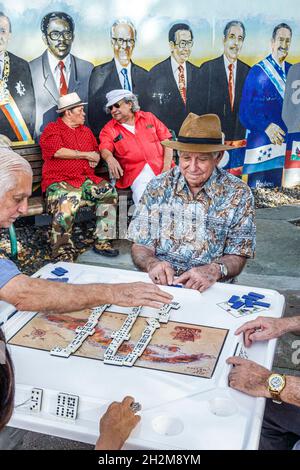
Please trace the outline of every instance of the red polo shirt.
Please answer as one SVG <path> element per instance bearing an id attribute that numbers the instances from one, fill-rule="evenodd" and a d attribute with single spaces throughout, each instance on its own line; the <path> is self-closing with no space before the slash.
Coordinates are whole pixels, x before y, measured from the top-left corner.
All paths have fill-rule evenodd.
<path id="1" fill-rule="evenodd" d="M 112 152 L 119 162 L 124 172 L 123 176 L 117 181 L 116 186 L 119 188 L 126 188 L 130 186 L 143 169 L 147 162 L 156 175 L 160 174 L 163 168 L 164 160 L 164 149 L 160 142 L 171 137 L 171 134 L 168 129 L 156 116 L 149 112 L 140 111 L 135 113 L 135 135 L 113 119 L 104 126 L 99 135 L 100 143 L 99 147 L 100 151 L 106 149 Z"/>
<path id="2" fill-rule="evenodd" d="M 46 191 L 47 187 L 51 184 L 64 181 L 74 187 L 78 188 L 83 184 L 86 179 L 90 179 L 95 183 L 99 183 L 102 179 L 96 176 L 93 168 L 91 168 L 87 159 L 64 159 L 54 158 L 54 155 L 59 149 L 64 148 L 82 151 L 94 151 L 98 152 L 98 147 L 97 142 L 92 132 L 88 127 L 81 125 L 75 128 L 69 128 L 60 117 L 56 122 L 52 122 L 47 125 L 40 138 L 40 145 L 44 162 L 42 170 L 42 192 Z"/>

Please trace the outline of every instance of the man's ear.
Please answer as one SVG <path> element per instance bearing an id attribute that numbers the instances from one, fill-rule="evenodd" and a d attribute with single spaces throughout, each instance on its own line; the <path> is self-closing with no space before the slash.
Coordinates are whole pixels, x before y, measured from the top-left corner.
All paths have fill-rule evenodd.
<path id="1" fill-rule="evenodd" d="M 173 41 L 169 41 L 169 44 L 171 52 L 173 52 L 175 47 L 175 45 Z"/>
<path id="2" fill-rule="evenodd" d="M 48 48 L 48 43 L 47 36 L 44 34 L 42 34 L 42 37 L 43 41 Z"/>
<path id="3" fill-rule="evenodd" d="M 216 166 L 218 165 L 223 157 L 224 153 L 224 151 L 220 151 L 219 153 L 218 151 L 218 156 L 216 158 Z"/>

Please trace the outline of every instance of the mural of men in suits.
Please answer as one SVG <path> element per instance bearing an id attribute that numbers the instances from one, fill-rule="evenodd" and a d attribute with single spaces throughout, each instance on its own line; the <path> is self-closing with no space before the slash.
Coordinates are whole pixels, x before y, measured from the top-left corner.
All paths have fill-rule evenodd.
<path id="1" fill-rule="evenodd" d="M 171 53 L 170 57 L 156 65 L 149 71 L 150 85 L 149 99 L 147 105 L 147 111 L 154 113 L 168 128 L 173 129 L 177 135 L 183 121 L 190 112 L 198 113 L 198 76 L 199 72 L 197 67 L 188 61 L 193 45 L 193 33 L 189 25 L 182 23 L 177 23 L 172 26 L 168 36 Z"/>
<path id="2" fill-rule="evenodd" d="M 2 12 L 0 12 L 0 132 L 9 138 L 13 142 L 19 141 L 25 144 L 33 143 L 33 137 L 35 121 L 35 100 L 29 64 L 21 58 L 7 51 L 8 42 L 11 36 L 11 23 L 9 18 Z"/>
<path id="3" fill-rule="evenodd" d="M 135 45 L 137 36 L 135 26 L 128 20 L 124 19 L 120 19 L 115 21 L 111 28 L 111 42 L 114 54 L 114 58 L 109 62 L 96 66 L 91 75 L 89 89 L 89 111 L 88 118 L 90 126 L 95 136 L 98 137 L 100 131 L 106 123 L 110 120 L 110 116 L 105 113 L 106 95 L 109 91 L 122 88 L 131 91 L 138 96 L 141 108 L 143 109 L 145 105 L 145 96 L 148 84 L 148 72 L 141 67 L 133 63 L 131 59 Z"/>
<path id="4" fill-rule="evenodd" d="M 63 12 L 51 12 L 43 17 L 41 23 L 42 38 L 47 47 L 43 54 L 39 57 L 30 62 L 33 83 L 36 99 L 36 134 L 37 139 L 48 123 L 57 119 L 56 107 L 59 96 L 72 92 L 77 92 L 83 102 L 87 102 L 89 79 L 93 68 L 93 64 L 87 61 L 81 59 L 71 54 L 71 49 L 74 39 L 74 21 L 69 15 Z"/>

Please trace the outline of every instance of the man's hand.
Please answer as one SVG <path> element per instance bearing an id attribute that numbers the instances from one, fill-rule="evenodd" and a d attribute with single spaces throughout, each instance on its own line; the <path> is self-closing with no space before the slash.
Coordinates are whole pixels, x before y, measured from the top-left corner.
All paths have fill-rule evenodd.
<path id="1" fill-rule="evenodd" d="M 131 404 L 135 401 L 132 397 L 126 396 L 122 402 L 115 402 L 111 403 L 106 412 L 102 417 L 100 421 L 100 435 L 96 444 L 95 450 L 118 450 L 122 447 L 132 431 L 140 420 L 140 416 L 134 414 L 131 408 Z"/>
<path id="2" fill-rule="evenodd" d="M 172 302 L 173 296 L 161 290 L 159 287 L 149 283 L 139 282 L 134 283 L 118 284 L 111 285 L 112 290 L 113 294 L 113 304 L 123 306 L 138 306 L 142 305 L 147 306 L 154 308 L 160 308 L 163 304 Z"/>
<path id="3" fill-rule="evenodd" d="M 266 128 L 265 132 L 268 136 L 272 144 L 276 144 L 280 145 L 284 142 L 285 132 L 277 125 L 273 123 L 272 123 Z"/>
<path id="4" fill-rule="evenodd" d="M 272 339 L 277 338 L 286 332 L 284 326 L 285 324 L 284 319 L 280 319 L 264 317 L 258 317 L 257 319 L 250 321 L 246 323 L 236 330 L 235 334 L 238 335 L 243 332 L 244 336 L 244 343 L 246 347 L 250 347 L 254 342 L 259 341 L 263 341 Z"/>
<path id="5" fill-rule="evenodd" d="M 170 263 L 166 261 L 161 261 L 151 260 L 148 264 L 147 269 L 149 276 L 151 279 L 155 284 L 166 285 L 172 285 L 174 282 L 174 278 L 175 272 L 172 267 Z"/>
<path id="6" fill-rule="evenodd" d="M 99 163 L 100 159 L 100 157 L 99 153 L 95 152 L 86 152 L 86 159 L 89 161 L 90 165 L 91 163 L 95 164 L 95 166 Z"/>
<path id="7" fill-rule="evenodd" d="M 218 265 L 214 263 L 211 264 L 193 268 L 187 271 L 177 278 L 176 282 L 183 284 L 185 288 L 188 288 L 198 290 L 202 293 L 204 291 L 214 284 L 220 277 L 220 269 Z"/>
<path id="8" fill-rule="evenodd" d="M 258 364 L 252 361 L 235 356 L 227 359 L 226 363 L 233 365 L 233 366 L 228 376 L 228 385 L 233 388 L 239 391 L 255 397 L 263 397 L 270 398 L 270 394 L 267 387 L 267 382 L 268 378 L 271 373 L 269 370 Z"/>
<path id="9" fill-rule="evenodd" d="M 118 179 L 122 177 L 124 172 L 121 166 L 115 157 L 111 156 L 106 158 L 106 162 L 108 166 L 111 177 Z"/>

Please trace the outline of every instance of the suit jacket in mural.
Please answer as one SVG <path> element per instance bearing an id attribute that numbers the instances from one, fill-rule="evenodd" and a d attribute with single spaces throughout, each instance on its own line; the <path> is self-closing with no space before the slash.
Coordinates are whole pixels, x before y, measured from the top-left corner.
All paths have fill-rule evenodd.
<path id="1" fill-rule="evenodd" d="M 222 130 L 225 134 L 225 140 L 240 140 L 245 138 L 245 129 L 239 119 L 239 107 L 244 83 L 250 68 L 248 65 L 237 59 L 237 65 L 235 87 L 234 107 L 232 111 L 231 108 L 228 87 L 228 82 L 224 62 L 223 55 L 215 59 L 203 63 L 200 68 L 199 85 L 199 93 L 201 109 L 200 114 L 214 113 L 218 115 L 221 121 Z"/>
<path id="2" fill-rule="evenodd" d="M 8 89 L 16 104 L 25 122 L 32 137 L 34 133 L 35 119 L 35 100 L 31 74 L 28 62 L 21 58 L 16 56 L 8 51 L 10 62 L 10 72 L 7 83 Z M 17 137 L 2 111 L 0 111 L 0 133 L 5 135 L 13 141 L 18 141 Z"/>
<path id="3" fill-rule="evenodd" d="M 58 115 L 56 112 L 59 93 L 53 76 L 50 67 L 46 50 L 41 56 L 30 62 L 30 66 L 36 99 L 36 121 L 35 134 L 38 139 L 48 122 L 56 121 Z M 71 69 L 68 87 L 68 93 L 77 92 L 83 102 L 87 102 L 88 94 L 88 85 L 90 76 L 93 69 L 93 64 L 87 61 L 78 58 L 71 54 Z"/>
<path id="4" fill-rule="evenodd" d="M 177 135 L 182 123 L 187 115 L 191 112 L 198 114 L 199 107 L 198 94 L 198 81 L 199 69 L 190 62 L 186 62 L 187 78 L 187 91 L 186 95 L 187 99 L 185 105 L 180 94 L 173 72 L 171 62 L 171 57 L 156 65 L 150 70 L 149 75 L 150 80 L 147 106 L 147 110 L 153 113 L 170 129 L 174 130 Z"/>
<path id="5" fill-rule="evenodd" d="M 96 66 L 91 75 L 89 87 L 89 124 L 95 136 L 98 138 L 100 131 L 111 118 L 104 110 L 106 102 L 106 93 L 115 89 L 121 89 L 123 87 L 120 81 L 114 59 L 109 62 Z M 148 84 L 148 72 L 141 67 L 131 62 L 131 76 L 133 93 L 137 95 L 141 109 L 145 111 L 145 96 Z"/>

